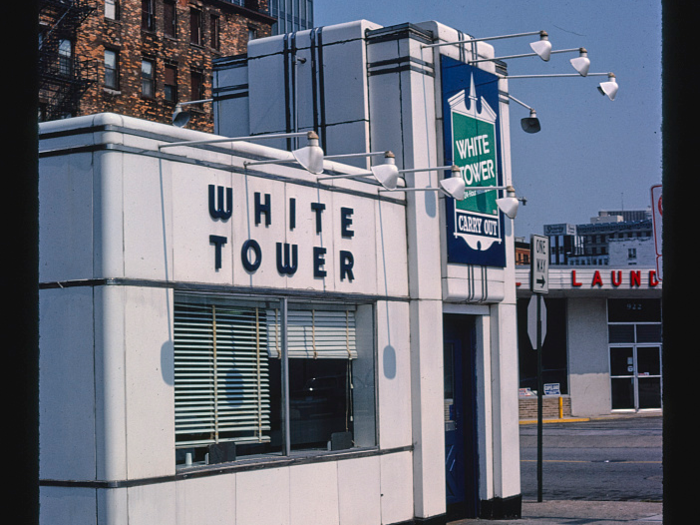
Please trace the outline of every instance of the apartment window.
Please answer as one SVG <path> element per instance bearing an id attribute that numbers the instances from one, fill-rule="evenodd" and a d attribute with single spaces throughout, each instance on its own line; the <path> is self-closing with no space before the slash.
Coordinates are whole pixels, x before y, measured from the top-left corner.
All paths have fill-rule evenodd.
<path id="1" fill-rule="evenodd" d="M 176 66 L 170 65 L 165 65 L 164 88 L 164 99 L 170 102 L 177 103 L 178 99 L 177 78 L 177 70 Z"/>
<path id="2" fill-rule="evenodd" d="M 141 64 L 141 75 L 142 97 L 153 98 L 155 93 L 155 69 L 153 61 L 144 59 Z"/>
<path id="3" fill-rule="evenodd" d="M 155 5 L 155 0 L 142 0 L 142 29 L 149 31 L 155 31 L 156 27 L 155 20 L 156 20 Z"/>
<path id="4" fill-rule="evenodd" d="M 163 20 L 164 28 L 163 28 L 165 35 L 170 37 L 175 38 L 177 34 L 176 27 L 177 27 L 176 22 L 177 22 L 176 15 L 176 8 L 174 0 L 169 0 L 164 3 Z"/>
<path id="5" fill-rule="evenodd" d="M 106 49 L 104 53 L 104 64 L 105 68 L 104 75 L 104 86 L 107 88 L 117 90 L 119 89 L 119 56 L 118 51 Z"/>
<path id="6" fill-rule="evenodd" d="M 202 43 L 203 30 L 202 25 L 202 12 L 198 9 L 190 9 L 190 41 L 192 44 L 201 45 Z"/>
<path id="7" fill-rule="evenodd" d="M 71 41 L 67 39 L 62 39 L 59 43 L 58 53 L 59 59 L 59 74 L 63 76 L 71 76 L 73 69 L 73 45 Z"/>
<path id="8" fill-rule="evenodd" d="M 119 0 L 105 0 L 105 9 L 104 14 L 106 18 L 113 20 L 118 20 L 120 16 L 119 5 Z"/>
<path id="9" fill-rule="evenodd" d="M 198 71 L 191 71 L 191 100 L 200 100 L 205 99 L 204 84 L 204 76 L 202 72 Z"/>
<path id="10" fill-rule="evenodd" d="M 374 356 L 372 333 L 372 307 L 368 305 L 295 304 L 276 300 L 232 300 L 228 298 L 179 294 L 176 298 L 174 322 L 175 409 L 176 456 L 179 464 L 214 463 L 257 454 L 286 454 L 294 450 L 326 450 L 375 445 Z M 283 356 L 282 343 L 286 334 L 287 356 Z"/>
<path id="11" fill-rule="evenodd" d="M 220 49 L 220 20 L 219 16 L 215 15 L 211 15 L 210 20 L 210 31 L 211 41 L 210 45 L 213 49 L 218 50 Z"/>

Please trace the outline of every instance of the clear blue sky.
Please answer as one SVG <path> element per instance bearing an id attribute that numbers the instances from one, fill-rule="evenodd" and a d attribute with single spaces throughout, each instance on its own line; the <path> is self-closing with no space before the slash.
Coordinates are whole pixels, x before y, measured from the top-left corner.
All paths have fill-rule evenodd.
<path id="1" fill-rule="evenodd" d="M 530 234 L 541 234 L 543 225 L 557 223 L 585 224 L 602 209 L 643 209 L 650 205 L 650 187 L 661 182 L 661 0 L 594 0 L 578 1 L 556 0 L 434 0 L 430 2 L 414 0 L 315 0 L 314 25 L 321 26 L 363 19 L 385 26 L 434 20 L 463 31 L 475 38 L 543 30 L 548 32 L 554 49 L 587 48 L 591 62 L 590 72 L 615 73 L 620 87 L 615 102 L 599 94 L 595 86 L 606 77 L 529 79 L 514 79 L 509 82 L 511 95 L 537 110 L 543 130 L 536 135 L 521 132 L 519 119 L 527 116 L 527 109 L 511 104 L 511 128 L 513 180 L 518 194 L 527 197 L 527 205 L 521 208 L 515 222 L 516 235 L 529 238 Z M 507 60 L 509 75 L 572 73 L 569 61 L 575 54 L 554 54 L 548 64 L 536 57 Z M 530 53 L 529 37 L 493 41 L 497 56 Z"/>

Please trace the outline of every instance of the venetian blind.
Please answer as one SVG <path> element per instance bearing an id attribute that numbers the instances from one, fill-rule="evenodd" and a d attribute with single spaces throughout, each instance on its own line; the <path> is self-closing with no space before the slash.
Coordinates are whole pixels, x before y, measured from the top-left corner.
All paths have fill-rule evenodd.
<path id="1" fill-rule="evenodd" d="M 355 311 L 348 309 L 335 310 L 321 309 L 311 309 L 305 310 L 289 309 L 287 316 L 287 330 L 288 354 L 289 358 L 324 359 L 357 359 Z M 273 358 L 281 358 L 281 324 L 278 310 L 267 310 L 268 355 Z"/>
<path id="2" fill-rule="evenodd" d="M 234 441 L 244 443 L 269 441 L 270 420 L 269 378 L 266 353 L 267 341 L 266 309 L 255 307 L 233 306 L 222 304 L 193 304 L 176 301 L 174 321 L 175 391 L 175 419 L 176 441 L 178 446 Z"/>

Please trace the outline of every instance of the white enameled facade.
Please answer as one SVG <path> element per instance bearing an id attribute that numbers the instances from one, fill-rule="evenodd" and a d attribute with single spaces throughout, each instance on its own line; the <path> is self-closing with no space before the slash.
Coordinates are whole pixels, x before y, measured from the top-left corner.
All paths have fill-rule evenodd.
<path id="1" fill-rule="evenodd" d="M 258 143 L 240 142 L 158 149 L 165 143 L 208 139 L 212 136 L 108 113 L 42 124 L 40 129 L 41 517 L 43 524 L 253 524 L 383 524 L 444 519 L 446 515 L 445 460 L 445 402 L 443 386 L 443 315 L 462 316 L 474 325 L 478 453 L 466 460 L 479 465 L 475 497 L 492 508 L 505 501 L 520 503 L 516 297 L 512 224 L 505 222 L 506 260 L 505 267 L 447 264 L 444 198 L 433 192 L 411 194 L 382 192 L 372 180 L 344 178 L 322 183 L 300 167 L 288 164 L 244 167 L 245 160 L 267 158 L 290 160 L 290 153 Z M 362 350 L 373 365 L 374 381 L 362 407 L 367 439 L 350 449 L 242 457 L 233 462 L 191 467 L 176 464 L 174 302 L 179 294 L 199 294 L 227 298 L 358 304 L 358 337 L 370 343 Z M 393 150 L 400 168 L 442 165 L 442 149 L 439 58 L 444 53 L 458 60 L 462 49 L 425 50 L 421 42 L 460 39 L 460 32 L 433 22 L 385 29 L 364 21 L 324 29 L 327 153 Z M 248 66 L 236 71 L 248 76 L 250 104 L 237 97 L 217 107 L 218 134 L 231 137 L 286 130 L 275 123 L 286 106 L 272 107 L 279 102 L 275 53 L 266 51 L 283 43 L 282 36 L 251 42 Z M 232 189 L 231 217 L 217 220 L 209 210 L 208 187 Z M 504 183 L 510 182 L 508 100 L 502 95 L 500 134 Z M 298 247 L 297 271 L 281 273 L 275 263 L 278 244 Z M 259 246 L 259 267 L 246 269 L 244 243 L 253 238 Z M 358 174 L 363 168 L 325 160 L 326 173 Z M 407 176 L 409 185 L 437 185 L 436 172 Z M 314 30 L 297 33 L 297 49 L 303 50 Z M 382 74 L 366 74 L 387 64 L 408 65 Z M 311 126 L 303 119 L 314 111 L 299 112 L 299 130 Z M 217 81 L 220 94 L 225 92 L 222 71 Z M 313 202 L 326 205 L 322 213 L 312 209 Z M 493 53 L 492 47 L 481 44 L 479 53 Z M 325 248 L 322 260 L 313 248 Z"/>

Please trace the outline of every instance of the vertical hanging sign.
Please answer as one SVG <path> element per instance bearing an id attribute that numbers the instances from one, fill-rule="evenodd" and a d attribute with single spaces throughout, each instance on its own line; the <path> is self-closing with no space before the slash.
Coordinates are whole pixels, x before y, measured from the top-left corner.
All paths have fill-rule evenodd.
<path id="1" fill-rule="evenodd" d="M 447 198 L 448 262 L 505 267 L 505 248 L 503 226 L 504 219 L 496 204 L 500 190 L 469 192 L 470 188 L 484 188 L 501 185 L 501 146 L 499 129 L 498 96 L 498 76 L 442 55 L 442 70 L 445 159 L 446 163 L 458 166 L 467 188 L 466 198 L 460 202 Z"/>

